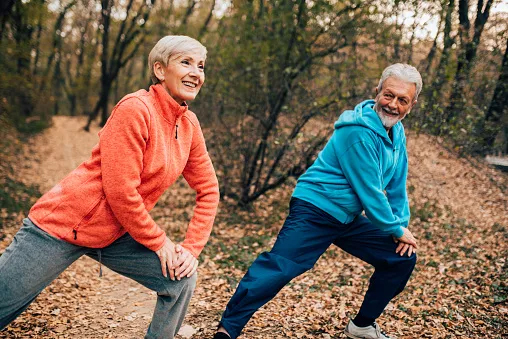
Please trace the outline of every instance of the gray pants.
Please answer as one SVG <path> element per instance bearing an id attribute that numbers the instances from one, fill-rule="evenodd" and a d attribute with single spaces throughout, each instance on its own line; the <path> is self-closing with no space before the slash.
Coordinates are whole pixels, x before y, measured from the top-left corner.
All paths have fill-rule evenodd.
<path id="1" fill-rule="evenodd" d="M 0 330 L 4 328 L 29 306 L 36 296 L 62 272 L 83 254 L 101 262 L 112 270 L 132 279 L 152 290 L 157 292 L 158 297 L 153 317 L 145 338 L 173 338 L 177 333 L 183 321 L 188 305 L 196 284 L 197 274 L 179 281 L 163 277 L 160 262 L 156 254 L 137 242 L 127 233 L 110 245 L 100 250 L 77 246 L 55 238 L 46 233 L 26 218 L 23 222 L 23 226 L 15 236 L 12 242 L 0 258 Z"/>

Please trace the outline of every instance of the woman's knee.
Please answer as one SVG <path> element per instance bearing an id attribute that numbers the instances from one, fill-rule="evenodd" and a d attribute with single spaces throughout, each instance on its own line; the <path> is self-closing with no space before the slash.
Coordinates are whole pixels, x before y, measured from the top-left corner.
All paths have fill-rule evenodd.
<path id="1" fill-rule="evenodd" d="M 197 280 L 197 272 L 190 277 L 186 277 L 179 280 L 172 280 L 168 278 L 165 282 L 163 288 L 157 292 L 158 295 L 163 296 L 177 296 L 183 294 L 188 294 L 192 295 L 196 286 Z"/>
<path id="2" fill-rule="evenodd" d="M 195 288 L 197 283 L 198 274 L 196 271 L 192 276 L 187 278 L 183 278 L 182 281 L 184 281 L 185 285 L 185 288 L 189 290 L 194 291 Z"/>

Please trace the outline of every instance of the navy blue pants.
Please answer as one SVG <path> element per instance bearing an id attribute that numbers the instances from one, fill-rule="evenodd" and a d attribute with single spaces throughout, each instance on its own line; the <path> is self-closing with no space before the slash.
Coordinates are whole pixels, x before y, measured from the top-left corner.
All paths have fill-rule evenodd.
<path id="1" fill-rule="evenodd" d="M 349 253 L 374 266 L 375 271 L 372 277 L 362 305 L 359 314 L 367 318 L 377 319 L 391 299 L 403 290 L 412 272 L 416 262 L 416 254 L 401 256 L 395 252 L 397 245 L 389 234 L 381 231 L 363 216 L 358 216 L 352 223 L 344 224 L 312 204 L 300 199 L 292 198 L 290 205 L 290 212 L 271 251 L 260 254 L 250 267 L 240 282 L 235 293 L 230 300 L 222 317 L 220 324 L 226 329 L 233 339 L 239 336 L 242 330 L 254 313 L 262 306 L 269 301 L 291 280 L 313 267 L 317 260 L 332 243 Z"/>

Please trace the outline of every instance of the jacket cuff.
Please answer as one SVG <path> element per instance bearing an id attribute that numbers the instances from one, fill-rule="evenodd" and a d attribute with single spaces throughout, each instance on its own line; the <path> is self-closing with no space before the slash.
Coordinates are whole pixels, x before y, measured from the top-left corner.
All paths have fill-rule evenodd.
<path id="1" fill-rule="evenodd" d="M 397 238 L 399 238 L 403 236 L 404 232 L 403 227 L 399 227 L 398 229 L 394 231 L 393 235 Z"/>

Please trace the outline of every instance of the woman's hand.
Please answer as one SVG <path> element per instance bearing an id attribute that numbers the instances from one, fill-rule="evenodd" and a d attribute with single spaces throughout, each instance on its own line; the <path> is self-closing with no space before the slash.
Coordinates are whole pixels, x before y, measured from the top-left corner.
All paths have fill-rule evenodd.
<path id="1" fill-rule="evenodd" d="M 161 264 L 163 277 L 167 277 L 167 273 L 169 272 L 171 280 L 175 280 L 175 269 L 174 271 L 175 264 L 174 264 L 176 260 L 178 255 L 175 249 L 174 243 L 166 236 L 166 240 L 162 248 L 156 251 L 155 252 L 159 258 Z"/>
<path id="2" fill-rule="evenodd" d="M 197 271 L 198 265 L 198 260 L 186 249 L 179 244 L 177 244 L 175 249 L 178 256 L 174 265 L 176 278 L 179 280 L 184 277 L 189 277 L 193 275 Z"/>

